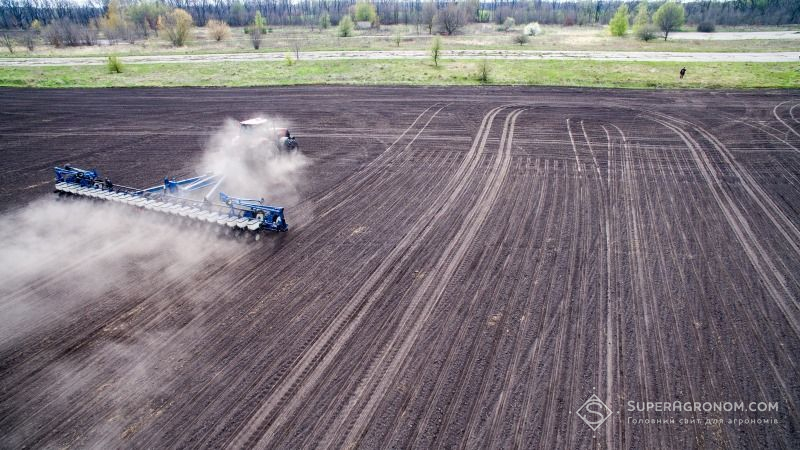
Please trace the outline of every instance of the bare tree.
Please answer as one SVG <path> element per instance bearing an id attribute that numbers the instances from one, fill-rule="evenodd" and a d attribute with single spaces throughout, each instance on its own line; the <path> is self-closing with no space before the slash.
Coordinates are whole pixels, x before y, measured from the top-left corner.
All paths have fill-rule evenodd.
<path id="1" fill-rule="evenodd" d="M 423 6 L 422 10 L 420 14 L 420 21 L 428 30 L 429 34 L 432 34 L 436 16 L 437 10 L 436 6 L 432 0 L 428 0 Z"/>
<path id="2" fill-rule="evenodd" d="M 22 42 L 25 46 L 31 52 L 35 50 L 37 37 L 37 33 L 31 30 L 27 30 L 23 35 Z"/>
<path id="3" fill-rule="evenodd" d="M 8 49 L 10 53 L 14 53 L 14 41 L 11 37 L 9 33 L 3 33 L 2 37 L 0 40 L 2 40 L 4 46 Z"/>
<path id="4" fill-rule="evenodd" d="M 300 58 L 299 53 L 302 47 L 303 42 L 299 39 L 294 39 L 292 42 L 292 48 L 295 54 L 295 60 L 299 62 Z"/>
<path id="5" fill-rule="evenodd" d="M 451 2 L 447 7 L 439 11 L 436 16 L 437 28 L 441 31 L 443 31 L 449 35 L 456 33 L 461 28 L 467 24 L 467 16 L 463 8 Z"/>

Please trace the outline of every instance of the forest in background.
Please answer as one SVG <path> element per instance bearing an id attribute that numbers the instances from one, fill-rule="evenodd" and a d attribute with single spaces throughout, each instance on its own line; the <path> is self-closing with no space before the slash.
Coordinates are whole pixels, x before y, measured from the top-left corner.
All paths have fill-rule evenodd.
<path id="1" fill-rule="evenodd" d="M 377 14 L 370 19 L 377 25 L 420 25 L 426 23 L 430 14 L 449 9 L 458 9 L 466 21 L 471 22 L 500 24 L 510 17 L 518 23 L 538 22 L 542 24 L 581 25 L 603 25 L 608 23 L 621 4 L 627 4 L 632 12 L 640 2 L 608 1 L 553 1 L 531 0 L 488 1 L 468 0 L 460 2 L 440 1 L 424 1 L 378 0 L 371 2 Z M 188 12 L 196 25 L 203 26 L 210 20 L 222 21 L 231 26 L 246 26 L 259 12 L 269 26 L 288 25 L 316 27 L 324 16 L 335 26 L 342 17 L 353 15 L 357 5 L 355 0 L 147 0 L 143 1 L 122 1 L 121 5 L 133 19 L 133 26 L 146 33 L 148 28 L 154 29 L 159 17 L 166 12 L 178 8 Z M 800 21 L 800 0 L 742 0 L 720 1 L 709 0 L 683 3 L 687 23 L 694 24 L 706 22 L 727 26 L 752 25 L 778 25 L 795 24 Z M 109 1 L 91 0 L 77 2 L 66 0 L 0 0 L 0 29 L 26 29 L 60 20 L 87 26 L 94 25 L 108 14 Z M 651 2 L 648 7 L 655 11 L 663 2 Z"/>

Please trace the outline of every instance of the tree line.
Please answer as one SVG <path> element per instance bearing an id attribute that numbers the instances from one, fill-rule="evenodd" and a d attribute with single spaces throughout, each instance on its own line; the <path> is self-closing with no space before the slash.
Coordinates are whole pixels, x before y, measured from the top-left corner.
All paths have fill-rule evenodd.
<path id="1" fill-rule="evenodd" d="M 481 1 L 477 0 L 448 1 L 434 0 L 376 0 L 371 3 L 375 11 L 377 24 L 403 24 L 423 27 L 431 23 L 431 14 L 456 15 L 456 21 L 504 23 L 510 17 L 517 23 L 538 22 L 542 24 L 581 25 L 608 24 L 619 7 L 624 4 L 634 11 L 639 2 L 610 1 L 508 0 Z M 155 28 L 155 21 L 169 11 L 180 9 L 186 11 L 197 25 L 204 26 L 210 20 L 222 21 L 231 26 L 245 26 L 252 23 L 258 12 L 268 25 L 293 25 L 316 26 L 325 20 L 336 26 L 342 18 L 353 16 L 358 4 L 355 0 L 122 0 L 121 6 L 132 18 L 132 23 L 142 31 Z M 723 25 L 780 25 L 800 23 L 800 0 L 701 0 L 683 4 L 687 22 L 696 24 L 707 22 Z M 46 25 L 52 22 L 59 21 L 88 26 L 96 23 L 108 14 L 109 0 L 89 0 L 78 2 L 71 0 L 0 0 L 0 29 L 28 29 L 34 24 Z M 652 2 L 651 7 L 655 11 L 663 2 Z"/>

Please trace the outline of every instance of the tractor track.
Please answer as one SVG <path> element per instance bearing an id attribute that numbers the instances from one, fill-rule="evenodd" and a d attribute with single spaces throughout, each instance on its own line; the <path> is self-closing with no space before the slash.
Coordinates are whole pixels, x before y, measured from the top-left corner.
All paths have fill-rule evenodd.
<path id="1" fill-rule="evenodd" d="M 51 192 L 49 167 L 55 163 L 85 163 L 124 185 L 146 185 L 161 176 L 191 172 L 205 142 L 225 117 L 276 116 L 288 122 L 310 162 L 298 195 L 284 202 L 291 231 L 254 242 L 203 236 L 195 263 L 170 267 L 140 259 L 113 260 L 132 239 L 84 245 L 78 254 L 28 282 L 27 272 L 5 279 L 0 302 L 4 318 L 26 313 L 25 305 L 54 307 L 28 319 L 29 329 L 9 327 L 0 355 L 0 448 L 46 447 L 317 448 L 795 448 L 800 446 L 800 397 L 795 385 L 800 347 L 800 163 L 797 91 L 667 92 L 500 87 L 469 88 L 299 87 L 268 89 L 2 90 L 0 130 L 4 177 L 0 177 L 0 211 L 20 212 Z M 629 419 L 664 419 L 663 412 L 627 412 L 626 401 L 778 401 L 779 411 L 759 415 L 778 422 L 766 425 L 631 423 Z M 593 392 L 612 409 L 612 416 L 594 432 L 575 413 Z M 75 280 L 92 280 L 89 263 L 95 259 L 126 269 L 111 284 L 92 289 Z"/>
<path id="2" fill-rule="evenodd" d="M 328 328 L 328 337 L 321 337 L 316 344 L 318 350 L 312 350 L 313 354 L 308 353 L 294 377 L 296 381 L 291 381 L 289 388 L 297 383 L 296 378 L 306 375 L 312 364 L 315 366 L 320 363 L 319 358 L 330 365 L 334 343 L 331 342 L 334 337 L 341 334 L 345 336 L 354 332 L 355 326 L 353 321 L 357 319 L 358 313 L 364 306 L 361 302 L 377 284 L 382 276 L 407 252 L 409 248 L 417 239 L 419 234 L 433 221 L 427 218 L 434 215 L 441 215 L 441 208 L 446 205 L 445 198 L 451 191 L 450 198 L 457 196 L 459 186 L 463 186 L 468 180 L 464 175 L 470 173 L 470 168 L 474 168 L 475 164 L 469 162 L 478 160 L 468 155 L 456 173 L 451 177 L 449 182 L 432 206 L 428 208 L 427 212 L 421 215 L 421 219 L 408 231 L 405 237 L 386 258 L 380 268 L 371 275 L 370 280 L 355 293 L 347 308 L 340 313 L 337 325 Z M 479 129 L 479 133 L 469 154 L 474 154 L 482 149 L 488 136 L 482 136 Z M 487 122 L 491 123 L 500 108 L 496 108 L 485 117 L 480 130 L 482 130 Z M 269 409 L 264 408 L 255 418 L 260 422 L 256 427 L 260 427 L 263 420 L 269 413 Z M 263 429 L 261 439 L 271 437 L 270 429 Z M 296 401 L 303 396 L 300 392 L 294 392 L 292 400 Z M 275 420 L 280 426 L 280 421 L 284 420 L 288 415 L 282 415 Z M 347 338 L 336 338 L 340 343 Z M 287 393 L 278 393 L 283 398 Z M 269 407 L 271 403 L 267 402 L 264 407 Z M 234 441 L 233 446 L 241 444 Z M 258 442 L 251 442 L 252 446 Z"/>
<path id="3" fill-rule="evenodd" d="M 376 402 L 385 395 L 388 385 L 394 378 L 416 337 L 446 287 L 458 266 L 463 262 L 468 248 L 472 243 L 478 230 L 486 219 L 506 176 L 510 163 L 510 150 L 515 123 L 522 110 L 515 110 L 506 119 L 500 140 L 498 156 L 494 158 L 494 166 L 476 205 L 468 217 L 467 221 L 450 242 L 461 246 L 458 248 L 452 247 L 445 250 L 435 268 L 426 277 L 424 281 L 436 280 L 437 286 L 424 282 L 415 295 L 400 326 L 404 333 L 404 339 L 388 367 L 380 372 L 381 385 L 378 386 L 379 392 L 370 394 L 370 400 L 365 408 L 361 410 L 355 424 L 349 426 L 351 439 L 335 439 L 333 445 L 341 445 L 345 442 L 356 440 L 356 437 L 362 434 L 366 419 L 372 416 L 377 406 Z M 423 296 L 427 301 L 422 312 L 415 315 L 412 326 L 411 312 L 421 306 Z M 375 371 L 369 380 L 376 378 Z M 406 333 L 408 327 L 412 327 L 411 331 Z M 464 178 L 470 178 L 468 173 Z M 430 290 L 434 294 L 427 294 Z M 493 296 L 493 301 L 498 297 Z M 455 251 L 455 256 L 451 253 Z"/>

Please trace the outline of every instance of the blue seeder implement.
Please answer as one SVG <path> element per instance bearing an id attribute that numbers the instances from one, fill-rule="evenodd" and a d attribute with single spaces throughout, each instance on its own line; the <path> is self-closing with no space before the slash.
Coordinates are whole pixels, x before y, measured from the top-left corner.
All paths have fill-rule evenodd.
<path id="1" fill-rule="evenodd" d="M 55 189 L 59 192 L 117 202 L 200 221 L 256 232 L 264 230 L 273 231 L 287 231 L 288 227 L 284 215 L 284 208 L 266 205 L 263 199 L 247 199 L 232 197 L 219 191 L 219 203 L 211 201 L 212 195 L 220 186 L 225 177 L 211 173 L 181 180 L 164 179 L 163 184 L 144 189 L 115 185 L 109 179 L 101 179 L 96 170 L 85 170 L 66 165 L 54 168 L 56 179 Z M 202 198 L 197 197 L 205 192 Z"/>

